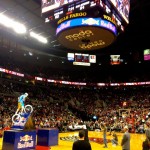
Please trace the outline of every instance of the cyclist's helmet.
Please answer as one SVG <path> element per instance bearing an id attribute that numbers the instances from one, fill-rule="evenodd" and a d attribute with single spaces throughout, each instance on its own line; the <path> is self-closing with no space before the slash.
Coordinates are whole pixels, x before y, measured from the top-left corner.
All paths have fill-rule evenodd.
<path id="1" fill-rule="evenodd" d="M 23 94 L 27 97 L 28 95 L 28 93 Z"/>

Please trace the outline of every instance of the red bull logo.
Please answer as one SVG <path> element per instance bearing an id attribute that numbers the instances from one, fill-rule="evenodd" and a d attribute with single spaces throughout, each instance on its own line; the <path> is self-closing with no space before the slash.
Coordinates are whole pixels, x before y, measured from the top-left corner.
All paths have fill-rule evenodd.
<path id="1" fill-rule="evenodd" d="M 34 145 L 34 141 L 30 141 L 32 142 L 27 142 L 21 143 L 19 142 L 17 146 L 18 149 L 24 148 L 33 147 Z"/>
<path id="2" fill-rule="evenodd" d="M 33 140 L 32 136 L 26 135 L 25 136 L 21 136 L 20 139 L 20 143 L 22 141 L 26 142 L 32 140 Z"/>
<path id="3" fill-rule="evenodd" d="M 20 136 L 20 142 L 18 142 L 18 146 L 17 144 L 18 149 L 24 148 L 33 147 L 34 145 L 33 137 L 28 135 L 24 135 L 26 136 Z"/>
<path id="4" fill-rule="evenodd" d="M 100 23 L 98 22 L 100 21 L 92 18 L 88 18 L 90 19 L 82 19 L 82 24 L 93 25 L 99 25 Z"/>

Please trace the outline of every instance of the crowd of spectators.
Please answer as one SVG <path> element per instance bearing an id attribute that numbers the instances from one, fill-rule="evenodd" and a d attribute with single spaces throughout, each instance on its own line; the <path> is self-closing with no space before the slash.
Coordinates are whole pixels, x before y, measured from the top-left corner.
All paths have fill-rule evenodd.
<path id="1" fill-rule="evenodd" d="M 26 101 L 26 104 L 31 104 L 34 110 L 32 115 L 35 123 L 35 128 L 52 127 L 57 127 L 62 132 L 69 130 L 69 126 L 72 126 L 72 130 L 75 129 L 75 126 L 85 124 L 89 130 L 100 129 L 100 124 L 104 122 L 107 126 L 110 132 L 115 129 L 117 131 L 121 131 L 125 125 L 129 125 L 130 132 L 136 132 L 143 133 L 145 129 L 150 125 L 150 86 L 124 87 L 104 87 L 100 89 L 72 87 L 50 86 L 43 86 L 39 84 L 32 85 L 6 79 L 0 78 L 0 104 L 0 128 L 4 129 L 12 126 L 11 116 L 16 112 L 17 106 L 17 100 L 20 95 L 25 92 L 29 92 L 29 97 Z"/>

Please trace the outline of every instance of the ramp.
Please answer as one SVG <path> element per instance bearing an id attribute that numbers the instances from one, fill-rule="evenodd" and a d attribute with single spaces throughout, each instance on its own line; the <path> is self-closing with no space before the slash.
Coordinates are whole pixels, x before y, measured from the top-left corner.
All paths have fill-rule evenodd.
<path id="1" fill-rule="evenodd" d="M 22 114 L 21 115 L 21 121 L 19 122 L 14 123 L 12 127 L 10 128 L 13 130 L 22 130 L 27 129 L 25 130 L 35 129 L 35 127 L 32 117 L 30 113 L 24 113 Z"/>

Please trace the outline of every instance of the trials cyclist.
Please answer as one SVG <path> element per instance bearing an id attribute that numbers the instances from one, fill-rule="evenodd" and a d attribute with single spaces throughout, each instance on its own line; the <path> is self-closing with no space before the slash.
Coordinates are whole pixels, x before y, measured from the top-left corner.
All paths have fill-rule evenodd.
<path id="1" fill-rule="evenodd" d="M 19 98 L 18 96 L 18 108 L 16 112 L 17 115 L 18 111 L 20 111 L 21 109 L 21 113 L 25 112 L 25 106 L 24 102 L 25 104 L 25 100 L 28 96 L 28 93 L 24 93 L 26 94 L 22 94 Z"/>

